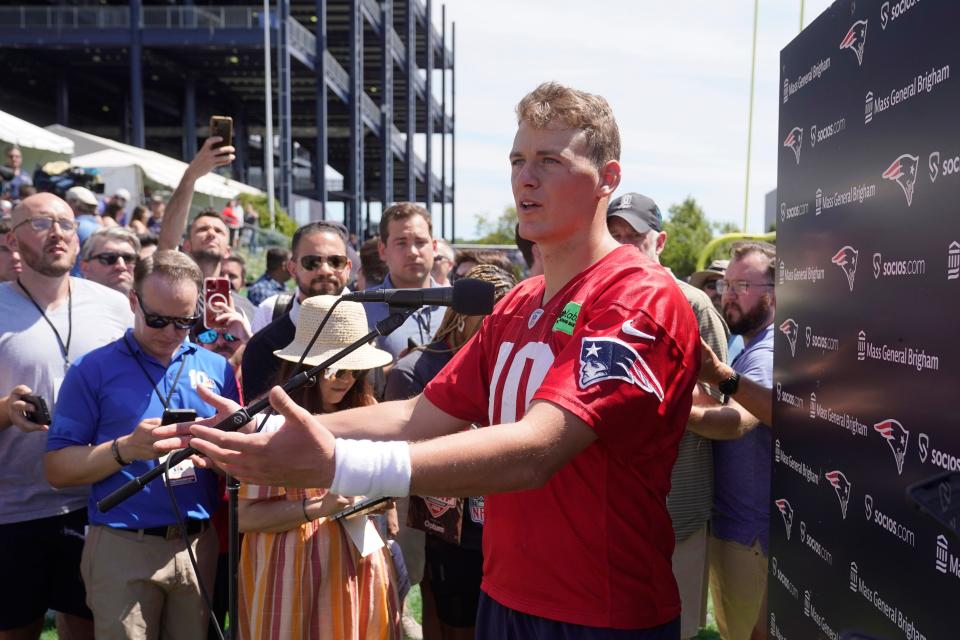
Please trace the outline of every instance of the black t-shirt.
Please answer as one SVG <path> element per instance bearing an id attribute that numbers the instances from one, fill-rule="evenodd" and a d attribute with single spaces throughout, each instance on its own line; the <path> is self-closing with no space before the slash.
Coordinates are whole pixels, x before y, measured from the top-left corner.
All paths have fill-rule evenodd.
<path id="1" fill-rule="evenodd" d="M 246 345 L 241 363 L 243 395 L 246 402 L 253 401 L 270 389 L 280 368 L 282 361 L 273 353 L 294 341 L 295 327 L 288 312 L 255 334 Z"/>

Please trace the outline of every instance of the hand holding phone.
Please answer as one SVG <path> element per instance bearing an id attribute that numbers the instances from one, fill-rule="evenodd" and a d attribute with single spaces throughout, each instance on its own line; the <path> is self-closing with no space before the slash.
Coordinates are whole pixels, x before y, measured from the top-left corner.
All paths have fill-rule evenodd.
<path id="1" fill-rule="evenodd" d="M 25 415 L 28 420 L 34 423 L 42 425 L 51 425 L 52 419 L 47 403 L 43 397 L 36 395 L 29 394 L 21 396 L 21 399 L 34 407 L 34 410 L 28 410 Z"/>
<path id="2" fill-rule="evenodd" d="M 233 122 L 232 117 L 226 116 L 221 116 L 213 115 L 210 120 L 210 136 L 217 136 L 223 139 L 219 142 L 214 144 L 212 148 L 219 148 L 225 146 L 233 146 Z"/>
<path id="3" fill-rule="evenodd" d="M 223 313 L 226 309 L 231 307 L 229 279 L 223 277 L 212 277 L 204 279 L 204 326 L 207 328 L 218 328 L 216 318 Z"/>

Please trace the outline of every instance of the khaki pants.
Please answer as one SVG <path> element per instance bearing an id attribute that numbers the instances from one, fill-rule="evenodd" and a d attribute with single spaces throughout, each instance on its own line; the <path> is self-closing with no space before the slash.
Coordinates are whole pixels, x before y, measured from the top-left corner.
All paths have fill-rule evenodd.
<path id="1" fill-rule="evenodd" d="M 181 539 L 167 540 L 162 537 L 141 534 L 99 526 L 91 526 L 87 535 L 81 561 L 81 573 L 87 589 L 87 603 L 94 615 L 95 631 L 97 640 L 141 640 L 203 638 L 207 635 L 208 611 L 201 595 L 197 578 Z M 218 542 L 214 528 L 209 528 L 191 542 L 197 560 L 204 586 L 208 593 L 212 593 L 218 552 Z"/>
<path id="2" fill-rule="evenodd" d="M 717 539 L 711 536 L 709 540 L 710 583 L 718 629 L 723 640 L 749 640 L 762 615 L 760 628 L 765 630 L 765 614 L 761 611 L 765 609 L 768 565 L 768 557 L 763 554 L 758 540 L 750 547 L 731 541 Z M 764 632 L 760 637 L 766 637 Z"/>
<path id="3" fill-rule="evenodd" d="M 707 553 L 707 528 L 706 523 L 703 528 L 692 534 L 686 539 L 676 544 L 672 559 L 673 572 L 678 585 L 682 605 L 681 622 L 681 638 L 686 639 L 696 636 L 700 627 L 704 627 L 706 620 L 708 572 Z"/>

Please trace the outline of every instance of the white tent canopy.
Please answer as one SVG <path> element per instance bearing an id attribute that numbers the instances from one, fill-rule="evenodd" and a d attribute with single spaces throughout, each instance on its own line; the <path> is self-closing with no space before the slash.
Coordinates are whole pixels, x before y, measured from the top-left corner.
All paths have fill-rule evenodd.
<path id="1" fill-rule="evenodd" d="M 108 195 L 121 186 L 130 190 L 134 194 L 134 201 L 143 192 L 142 183 L 130 183 L 140 178 L 171 189 L 176 187 L 187 168 L 187 164 L 159 153 L 128 145 L 59 125 L 52 125 L 47 129 L 75 141 L 79 155 L 70 160 L 73 166 L 100 169 Z M 261 191 L 240 182 L 212 173 L 199 179 L 195 185 L 195 193 L 227 201 L 243 193 L 261 195 Z"/>
<path id="2" fill-rule="evenodd" d="M 4 112 L 0 110 L 0 140 L 15 144 L 20 147 L 42 151 L 48 151 L 68 156 L 74 154 L 74 145 L 73 141 L 60 135 Z"/>

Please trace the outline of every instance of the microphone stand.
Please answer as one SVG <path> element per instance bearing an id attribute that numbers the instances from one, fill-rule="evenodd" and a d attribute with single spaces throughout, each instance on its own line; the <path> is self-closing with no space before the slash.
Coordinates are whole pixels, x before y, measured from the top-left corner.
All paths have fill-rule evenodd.
<path id="1" fill-rule="evenodd" d="M 281 386 L 287 394 L 304 386 L 323 371 L 344 357 L 378 337 L 388 335 L 401 326 L 418 308 L 414 307 L 399 309 L 391 307 L 389 316 L 378 322 L 373 330 L 336 354 L 312 368 L 293 377 Z M 229 535 L 228 562 L 230 567 L 229 584 L 229 603 L 230 637 L 235 639 L 238 622 L 238 576 L 239 554 L 238 497 L 239 483 L 232 478 L 227 478 L 229 501 L 228 521 Z M 111 510 L 137 493 L 162 474 L 167 465 L 159 465 L 132 480 L 97 502 L 97 508 L 102 513 Z M 245 425 L 256 415 L 269 406 L 269 397 L 265 396 L 239 409 L 213 426 L 224 431 L 235 431 Z M 169 467 L 174 466 L 199 452 L 191 446 L 170 454 Z"/>

